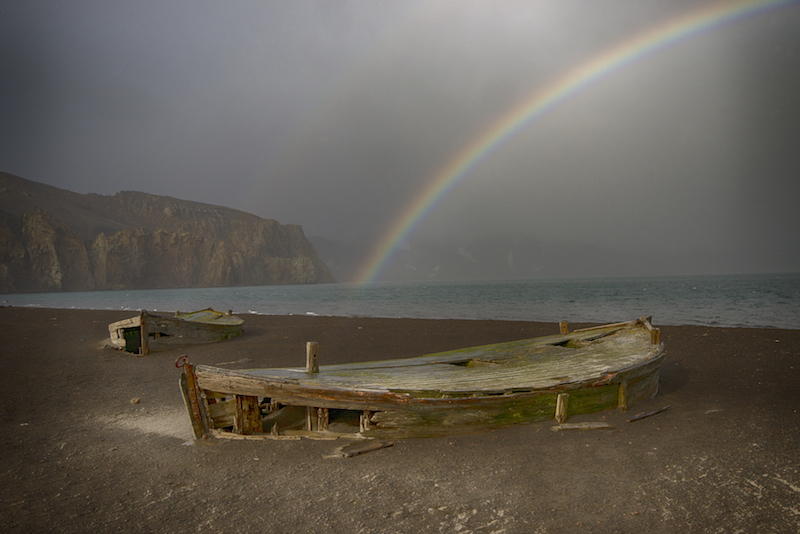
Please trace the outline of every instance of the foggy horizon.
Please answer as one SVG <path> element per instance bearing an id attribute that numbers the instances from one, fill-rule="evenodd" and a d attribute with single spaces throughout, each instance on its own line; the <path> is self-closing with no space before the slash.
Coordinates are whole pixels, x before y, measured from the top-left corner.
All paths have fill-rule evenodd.
<path id="1" fill-rule="evenodd" d="M 568 74 L 660 27 L 715 9 L 721 16 L 738 6 L 757 7 L 755 2 L 510 2 L 189 3 L 9 2 L 0 11 L 0 49 L 4 50 L 0 139 L 0 171 L 77 192 L 110 195 L 126 189 L 224 206 L 302 227 L 325 261 L 352 263 L 341 267 L 353 277 L 389 238 L 392 229 L 437 176 L 503 117 Z M 579 262 L 587 276 L 642 274 L 735 274 L 800 271 L 800 6 L 799 2 L 771 2 L 673 41 L 611 69 L 501 141 L 450 188 L 394 247 L 380 279 L 434 276 L 446 279 L 476 279 L 490 272 L 531 278 Z"/>

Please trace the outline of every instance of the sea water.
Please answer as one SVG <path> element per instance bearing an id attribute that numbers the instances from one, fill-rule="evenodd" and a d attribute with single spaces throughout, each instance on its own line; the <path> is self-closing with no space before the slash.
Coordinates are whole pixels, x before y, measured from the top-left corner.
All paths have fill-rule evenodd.
<path id="1" fill-rule="evenodd" d="M 4 306 L 80 309 L 171 311 L 187 311 L 211 307 L 243 314 L 352 316 L 406 318 L 438 318 L 589 322 L 616 322 L 652 314 L 654 324 L 800 329 L 800 273 L 785 274 L 725 276 L 689 276 L 449 282 L 390 282 L 362 285 L 341 283 L 333 284 L 154 290 L 134 290 L 0 295 Z"/>

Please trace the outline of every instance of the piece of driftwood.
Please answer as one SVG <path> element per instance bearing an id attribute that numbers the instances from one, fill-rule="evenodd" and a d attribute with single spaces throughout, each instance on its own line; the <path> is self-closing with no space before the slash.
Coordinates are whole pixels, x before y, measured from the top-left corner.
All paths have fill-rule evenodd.
<path id="1" fill-rule="evenodd" d="M 303 438 L 301 436 L 289 435 L 284 434 L 280 435 L 265 434 L 251 435 L 235 434 L 230 432 L 226 432 L 218 429 L 212 429 L 209 434 L 216 438 L 234 440 L 248 440 L 252 441 L 271 440 L 299 440 Z"/>
<path id="2" fill-rule="evenodd" d="M 672 405 L 668 405 L 661 408 L 652 411 L 646 412 L 641 413 L 631 417 L 625 420 L 628 422 L 632 422 L 646 418 L 655 415 L 664 411 L 668 409 Z"/>
<path id="3" fill-rule="evenodd" d="M 284 431 L 284 435 L 304 437 L 311 439 L 331 440 L 342 439 L 359 440 L 370 439 L 359 433 L 331 432 L 332 431 L 312 431 L 288 429 Z"/>
<path id="4" fill-rule="evenodd" d="M 203 365 L 191 366 L 201 401 L 197 404 L 208 428 L 237 433 L 228 402 L 238 396 L 256 397 L 261 410 L 261 433 L 284 434 L 289 430 L 323 433 L 327 430 L 382 439 L 437 436 L 481 431 L 523 423 L 554 419 L 563 424 L 570 416 L 617 408 L 623 409 L 654 396 L 658 390 L 659 370 L 665 356 L 663 343 L 654 344 L 647 316 L 638 320 L 577 330 L 570 333 L 455 350 L 407 359 L 315 366 L 316 347 L 308 344 L 305 368 L 232 370 Z"/>
<path id="5" fill-rule="evenodd" d="M 581 422 L 579 423 L 564 423 L 556 425 L 550 428 L 554 431 L 575 430 L 584 430 L 607 429 L 614 429 L 613 425 L 602 422 Z"/>
<path id="6" fill-rule="evenodd" d="M 337 448 L 333 454 L 325 456 L 328 458 L 335 458 L 339 457 L 344 458 L 348 458 L 383 448 L 390 447 L 396 444 L 392 441 L 368 440 L 369 441 L 355 442 L 348 445 Z"/>

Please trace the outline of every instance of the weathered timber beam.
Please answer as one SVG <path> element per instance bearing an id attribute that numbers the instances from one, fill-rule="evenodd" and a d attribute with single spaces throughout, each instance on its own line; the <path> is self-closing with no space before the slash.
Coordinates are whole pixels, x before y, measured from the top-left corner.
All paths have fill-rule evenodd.
<path id="1" fill-rule="evenodd" d="M 260 410 L 258 398 L 254 396 L 236 395 L 235 400 L 234 432 L 238 434 L 243 434 L 247 435 L 261 432 L 262 428 Z"/>

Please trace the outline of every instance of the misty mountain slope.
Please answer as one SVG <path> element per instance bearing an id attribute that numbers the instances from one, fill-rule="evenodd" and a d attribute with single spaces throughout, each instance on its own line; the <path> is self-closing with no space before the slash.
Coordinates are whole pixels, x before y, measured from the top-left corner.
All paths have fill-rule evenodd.
<path id="1" fill-rule="evenodd" d="M 394 252 L 390 262 L 381 270 L 381 279 L 398 281 L 411 280 L 489 280 L 570 277 L 641 276 L 664 274 L 677 267 L 666 255 L 659 253 L 648 254 L 611 249 L 600 245 L 576 240 L 550 241 L 535 237 L 515 238 L 504 236 L 493 236 L 474 239 L 468 243 L 455 244 L 449 241 L 417 240 Z M 355 281 L 371 252 L 367 244 L 348 244 L 316 236 L 311 238 L 321 257 L 339 281 Z"/>
<path id="2" fill-rule="evenodd" d="M 276 221 L 229 208 L 130 191 L 108 196 L 76 193 L 26 180 L 6 173 L 0 173 L 0 291 L 8 292 L 234 286 L 334 282 L 334 278 L 297 225 L 281 225 Z"/>

